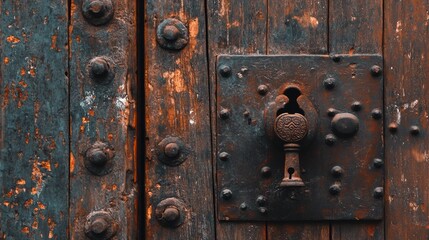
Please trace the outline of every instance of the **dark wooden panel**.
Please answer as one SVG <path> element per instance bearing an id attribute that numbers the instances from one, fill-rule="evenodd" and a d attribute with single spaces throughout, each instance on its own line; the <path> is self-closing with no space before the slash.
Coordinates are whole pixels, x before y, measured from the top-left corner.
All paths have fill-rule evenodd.
<path id="1" fill-rule="evenodd" d="M 286 240 L 302 240 L 313 239 L 326 240 L 330 240 L 330 230 L 329 223 L 320 223 L 302 222 L 293 223 L 285 224 L 275 223 L 269 224 L 267 229 L 268 235 L 268 239 L 272 239 L 275 240 L 279 239 Z"/>
<path id="2" fill-rule="evenodd" d="M 329 2 L 329 43 L 330 53 L 347 53 L 351 54 L 356 53 L 381 53 L 383 28 L 383 0 L 333 0 Z"/>
<path id="3" fill-rule="evenodd" d="M 428 148 L 428 111 L 429 91 L 427 87 L 428 83 L 429 54 L 428 47 L 429 42 L 428 23 L 428 15 L 429 3 L 425 1 L 401 1 L 385 0 L 385 11 L 384 51 L 385 63 L 385 104 L 386 126 L 399 125 L 396 133 L 386 132 L 385 141 L 386 141 L 385 160 L 387 178 L 385 195 L 386 207 L 386 239 L 429 239 L 429 221 L 428 217 L 429 187 L 427 180 L 429 173 Z M 420 134 L 412 135 L 410 131 L 412 126 L 420 127 Z"/>
<path id="4" fill-rule="evenodd" d="M 70 199 L 70 230 L 72 239 L 84 239 L 84 225 L 90 213 L 101 210 L 109 212 L 115 221 L 120 224 L 116 239 L 136 239 L 137 233 L 136 215 L 137 211 L 135 207 L 137 192 L 134 152 L 135 134 L 135 107 L 136 59 L 136 1 L 132 0 L 122 1 L 113 1 L 114 7 L 114 17 L 107 25 L 95 26 L 90 24 L 83 18 L 81 10 L 82 0 L 71 1 L 70 51 L 71 79 L 71 116 Z M 103 176 L 97 176 L 88 171 L 84 164 L 85 152 L 98 140 L 109 144 L 113 147 L 115 155 L 111 172 Z M 111 60 L 110 66 L 115 75 L 111 82 L 97 82 L 91 79 L 88 72 L 90 59 L 103 55 Z"/>
<path id="5" fill-rule="evenodd" d="M 321 53 L 327 53 L 328 49 L 328 1 L 325 0 L 321 1 L 314 0 L 302 1 L 282 1 L 270 0 L 268 10 L 269 19 L 268 30 L 268 53 L 273 54 L 293 54 L 308 53 L 312 54 Z M 329 239 L 329 222 L 311 223 L 303 222 L 298 224 L 290 223 L 268 224 L 267 230 L 268 234 L 268 239 L 325 239 Z"/>
<path id="6" fill-rule="evenodd" d="M 146 217 L 146 239 L 215 239 L 214 220 L 213 183 L 211 159 L 210 120 L 207 66 L 205 7 L 204 1 L 185 0 L 180 2 L 162 0 L 146 2 L 145 17 L 145 53 L 146 147 L 145 177 Z M 161 48 L 156 39 L 157 26 L 166 18 L 177 18 L 189 29 L 189 42 L 183 50 L 169 50 Z M 180 165 L 172 167 L 164 164 L 158 159 L 156 151 L 158 144 L 168 136 L 179 137 L 189 149 L 187 160 Z M 183 224 L 176 228 L 163 227 L 159 224 L 155 215 L 157 205 L 163 200 L 172 197 L 178 198 L 184 202 L 186 211 L 180 213 L 186 218 Z"/>
<path id="7" fill-rule="evenodd" d="M 382 0 L 370 1 L 371 0 L 349 1 L 334 0 L 329 2 L 329 46 L 331 54 L 345 54 L 368 53 L 373 53 L 382 54 L 382 49 L 383 17 L 382 13 L 383 9 L 383 4 Z M 368 223 L 354 222 L 345 223 L 339 222 L 332 222 L 331 234 L 333 239 L 351 239 L 355 238 L 362 239 L 384 239 L 384 234 L 383 229 L 385 224 L 382 221 L 378 222 L 366 222 Z"/>
<path id="8" fill-rule="evenodd" d="M 68 18 L 67 1 L 58 0 L 54 3 L 50 1 L 1 1 L 0 6 L 0 59 L 0 164 L 0 239 L 66 239 L 68 223 L 68 184 L 69 152 L 68 109 L 67 48 L 67 34 Z"/>
<path id="9" fill-rule="evenodd" d="M 255 0 L 251 1 L 245 0 L 207 0 L 208 28 L 208 54 L 210 66 L 209 77 L 213 86 L 215 86 L 216 76 L 215 67 L 217 54 L 266 54 L 267 0 Z M 231 222 L 227 223 L 218 221 L 216 215 L 217 239 L 232 239 L 266 239 L 266 226 L 264 222 L 244 223 Z M 210 88 L 211 104 L 211 112 L 216 113 L 216 104 L 215 99 L 216 93 L 216 89 Z M 214 167 L 216 164 L 217 156 L 216 152 L 213 152 Z M 216 116 L 212 116 L 212 125 L 215 126 L 215 122 Z M 217 140 L 213 138 L 214 143 Z"/>
<path id="10" fill-rule="evenodd" d="M 287 1 L 269 0 L 268 8 L 269 16 L 267 33 L 268 43 L 268 54 L 303 53 L 309 53 L 318 54 L 327 53 L 328 35 L 327 29 L 328 23 L 327 16 L 328 4 L 328 0 L 308 0 L 304 1 L 300 0 Z"/>
<path id="11" fill-rule="evenodd" d="M 384 239 L 384 229 L 381 222 L 344 222 L 342 223 L 337 223 L 333 224 L 331 229 L 332 233 L 331 238 L 333 240 L 347 240 L 351 239 L 368 240 Z"/>

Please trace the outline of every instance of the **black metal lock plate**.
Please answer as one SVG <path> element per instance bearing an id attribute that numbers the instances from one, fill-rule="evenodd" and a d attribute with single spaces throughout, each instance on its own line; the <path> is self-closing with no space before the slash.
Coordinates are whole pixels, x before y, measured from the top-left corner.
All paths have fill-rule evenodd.
<path id="1" fill-rule="evenodd" d="M 325 55 L 247 56 L 234 56 L 224 55 L 217 58 L 216 109 L 216 149 L 218 156 L 216 163 L 218 219 L 223 220 L 245 220 L 268 221 L 303 220 L 372 220 L 381 219 L 383 215 L 383 185 L 384 173 L 382 164 L 383 154 L 383 77 L 381 71 L 382 57 L 378 55 L 341 55 L 333 58 Z M 312 140 L 304 145 L 299 153 L 300 173 L 304 186 L 286 187 L 280 186 L 285 170 L 285 155 L 281 141 L 272 137 L 271 127 L 267 115 L 268 110 L 285 91 L 289 87 L 298 89 L 314 106 L 317 119 Z"/>

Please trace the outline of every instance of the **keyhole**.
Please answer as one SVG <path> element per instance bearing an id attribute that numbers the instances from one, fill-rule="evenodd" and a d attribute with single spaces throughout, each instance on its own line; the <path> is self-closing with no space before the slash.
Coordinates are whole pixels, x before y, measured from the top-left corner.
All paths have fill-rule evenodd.
<path id="1" fill-rule="evenodd" d="M 297 88 L 293 87 L 290 87 L 285 90 L 284 95 L 288 97 L 289 98 L 289 102 L 282 108 L 278 110 L 277 115 L 278 116 L 284 113 L 286 113 L 293 114 L 298 113 L 302 115 L 305 115 L 303 110 L 302 110 L 297 102 L 297 98 L 301 95 L 301 91 Z"/>
<path id="2" fill-rule="evenodd" d="M 291 167 L 289 169 L 288 167 L 289 179 L 292 179 L 292 175 L 295 171 L 295 169 Z"/>

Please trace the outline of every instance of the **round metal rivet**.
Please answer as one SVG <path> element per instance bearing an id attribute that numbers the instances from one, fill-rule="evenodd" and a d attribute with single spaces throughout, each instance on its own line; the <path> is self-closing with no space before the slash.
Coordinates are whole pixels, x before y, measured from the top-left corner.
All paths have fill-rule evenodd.
<path id="1" fill-rule="evenodd" d="M 371 74 L 375 77 L 377 77 L 381 75 L 382 73 L 382 69 L 381 67 L 377 65 L 373 65 L 371 68 Z"/>
<path id="2" fill-rule="evenodd" d="M 162 48 L 167 49 L 174 50 L 178 50 L 182 49 L 188 44 L 189 38 L 188 30 L 184 23 L 177 19 L 173 18 L 164 19 L 158 26 L 156 38 L 158 43 Z"/>
<path id="3" fill-rule="evenodd" d="M 85 19 L 90 23 L 97 26 L 105 24 L 110 21 L 113 17 L 114 12 L 113 5 L 111 0 L 85 0 L 82 4 L 82 12 Z"/>
<path id="4" fill-rule="evenodd" d="M 379 199 L 383 198 L 384 192 L 384 191 L 383 187 L 376 187 L 374 190 L 374 194 L 373 192 L 374 198 Z"/>
<path id="5" fill-rule="evenodd" d="M 224 200 L 229 200 L 231 199 L 233 195 L 231 190 L 229 189 L 224 189 L 223 191 L 222 189 L 221 195 Z"/>
<path id="6" fill-rule="evenodd" d="M 381 119 L 382 115 L 382 111 L 380 109 L 376 108 L 372 110 L 371 114 L 374 119 Z"/>
<path id="7" fill-rule="evenodd" d="M 267 94 L 268 92 L 268 86 L 264 85 L 259 85 L 257 90 L 260 95 L 263 96 Z"/>
<path id="8" fill-rule="evenodd" d="M 173 166 L 171 167 L 177 166 L 181 164 L 188 159 L 192 152 L 189 146 L 186 145 L 183 140 L 177 137 L 172 137 L 168 136 L 158 143 L 156 147 L 157 159 L 167 166 Z"/>
<path id="9" fill-rule="evenodd" d="M 323 83 L 325 88 L 329 90 L 333 89 L 334 88 L 336 84 L 336 80 L 333 78 L 328 78 L 324 80 Z"/>
<path id="10" fill-rule="evenodd" d="M 376 158 L 373 160 L 374 167 L 379 168 L 380 168 L 384 165 L 384 161 L 382 159 Z"/>
<path id="11" fill-rule="evenodd" d="M 336 178 L 340 178 L 343 174 L 343 170 L 342 167 L 338 166 L 334 166 L 331 170 L 331 172 L 332 176 Z"/>
<path id="12" fill-rule="evenodd" d="M 114 80 L 115 75 L 114 66 L 113 60 L 107 57 L 103 56 L 99 56 L 94 58 L 90 60 L 88 68 L 88 72 L 89 76 L 92 80 L 98 84 L 106 85 L 110 83 Z"/>
<path id="13" fill-rule="evenodd" d="M 176 41 L 180 36 L 180 31 L 176 26 L 172 25 L 167 25 L 169 26 L 165 26 L 163 30 L 163 37 L 167 40 L 172 41 Z"/>
<path id="14" fill-rule="evenodd" d="M 341 191 L 341 186 L 338 184 L 334 184 L 330 186 L 329 191 L 331 195 L 338 195 Z"/>
<path id="15" fill-rule="evenodd" d="M 410 127 L 410 133 L 415 136 L 419 134 L 420 132 L 420 128 L 418 126 L 414 125 Z"/>
<path id="16" fill-rule="evenodd" d="M 167 227 L 174 228 L 179 226 L 184 222 L 186 215 L 186 210 L 184 202 L 176 198 L 168 198 L 163 200 L 156 206 L 155 213 L 156 218 L 161 225 L 165 227 Z"/>
<path id="17" fill-rule="evenodd" d="M 356 112 L 361 110 L 362 109 L 362 105 L 361 102 L 357 101 L 356 101 L 352 103 L 351 108 L 352 110 Z"/>
<path id="18" fill-rule="evenodd" d="M 109 239 L 113 238 L 116 234 L 119 227 L 118 223 L 111 217 L 110 213 L 103 211 L 95 211 L 97 212 L 92 212 L 87 216 L 87 220 L 84 227 L 85 234 L 89 239 L 98 240 L 105 239 Z"/>
<path id="19" fill-rule="evenodd" d="M 219 72 L 222 77 L 227 77 L 231 76 L 232 69 L 230 68 L 232 67 L 230 67 L 226 65 L 223 65 L 219 67 Z"/>
<path id="20" fill-rule="evenodd" d="M 85 166 L 91 173 L 95 175 L 102 176 L 110 173 L 112 169 L 114 164 L 113 159 L 115 155 L 115 152 L 112 147 L 107 144 L 103 142 L 97 141 L 85 152 L 85 156 L 84 161 Z"/>
<path id="21" fill-rule="evenodd" d="M 351 137 L 355 135 L 358 132 L 359 128 L 359 120 L 355 115 L 348 113 L 340 113 L 335 115 L 331 122 L 331 127 L 335 134 L 341 137 Z"/>
<path id="22" fill-rule="evenodd" d="M 164 152 L 167 157 L 174 158 L 178 157 L 180 153 L 180 147 L 177 143 L 173 142 L 169 143 L 165 146 Z"/>
<path id="23" fill-rule="evenodd" d="M 230 155 L 226 152 L 221 152 L 219 155 L 219 159 L 223 161 L 225 161 L 229 159 Z"/>

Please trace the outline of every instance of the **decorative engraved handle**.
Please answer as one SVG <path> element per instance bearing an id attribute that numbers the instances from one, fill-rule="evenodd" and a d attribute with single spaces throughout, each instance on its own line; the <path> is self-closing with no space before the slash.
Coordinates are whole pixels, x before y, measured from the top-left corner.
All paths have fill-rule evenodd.
<path id="1" fill-rule="evenodd" d="M 309 128 L 308 126 L 307 119 L 302 115 L 298 113 L 291 114 L 287 113 L 283 113 L 277 117 L 274 125 L 274 129 L 276 134 L 284 143 L 284 154 L 285 152 L 284 160 L 285 164 L 284 169 L 284 177 L 280 185 L 282 187 L 300 186 L 304 186 L 304 182 L 302 180 L 300 176 L 299 155 L 300 146 L 299 142 L 303 140 L 307 136 Z"/>

